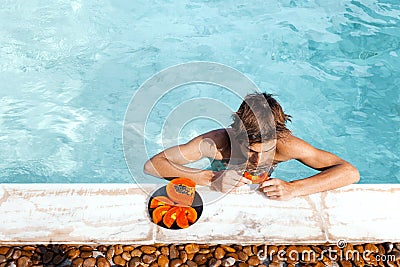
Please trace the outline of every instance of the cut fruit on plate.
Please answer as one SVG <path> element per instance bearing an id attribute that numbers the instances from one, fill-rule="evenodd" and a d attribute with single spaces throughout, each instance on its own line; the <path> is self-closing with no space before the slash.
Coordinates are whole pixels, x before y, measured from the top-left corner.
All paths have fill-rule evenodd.
<path id="1" fill-rule="evenodd" d="M 179 204 L 181 204 L 185 206 L 191 206 L 193 202 L 195 195 L 195 186 L 196 186 L 195 182 L 194 182 L 187 178 L 177 178 L 172 180 L 167 184 L 166 188 L 166 192 L 169 198 L 173 201 Z"/>
<path id="2" fill-rule="evenodd" d="M 152 218 L 154 223 L 157 224 L 162 221 L 164 216 L 171 208 L 171 206 L 165 205 L 164 206 L 160 206 L 154 209 L 154 211 L 152 213 Z"/>
<path id="3" fill-rule="evenodd" d="M 176 220 L 178 215 L 181 212 L 180 207 L 173 207 L 165 213 L 163 217 L 163 221 L 164 225 L 168 227 L 168 228 L 172 228 L 171 227 Z"/>
<path id="4" fill-rule="evenodd" d="M 174 206 L 174 202 L 172 200 L 165 196 L 157 196 L 152 199 L 150 204 L 150 208 L 157 208 L 159 206 L 169 205 L 170 206 Z"/>
<path id="5" fill-rule="evenodd" d="M 148 203 L 148 211 L 152 222 L 162 227 L 169 229 L 184 229 L 189 227 L 193 224 L 197 222 L 201 215 L 203 210 L 203 203 L 201 197 L 195 190 L 196 184 L 189 179 L 185 178 L 178 178 L 169 182 L 167 185 L 160 188 L 153 192 Z"/>

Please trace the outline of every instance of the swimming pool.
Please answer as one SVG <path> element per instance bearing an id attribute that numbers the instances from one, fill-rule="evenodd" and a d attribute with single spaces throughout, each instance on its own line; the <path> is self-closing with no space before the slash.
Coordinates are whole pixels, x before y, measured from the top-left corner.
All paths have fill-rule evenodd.
<path id="1" fill-rule="evenodd" d="M 164 68 L 189 61 L 212 61 L 228 65 L 244 73 L 263 90 L 276 94 L 286 112 L 293 116 L 290 128 L 294 134 L 318 147 L 335 153 L 354 164 L 361 172 L 361 183 L 400 183 L 399 164 L 400 10 L 398 0 L 374 1 L 297 1 L 293 0 L 244 2 L 240 1 L 83 1 L 3 1 L 0 5 L 0 102 L 0 183 L 20 183 L 133 182 L 124 159 L 122 144 L 122 128 L 125 111 L 132 96 L 144 81 Z M 158 127 L 166 113 L 181 102 L 202 96 L 219 99 L 236 110 L 239 100 L 208 85 L 192 85 L 166 96 L 155 109 L 159 112 L 149 124 L 149 150 L 155 153 L 160 150 Z M 280 164 L 274 175 L 284 179 L 300 178 L 315 173 L 295 161 Z M 218 126 L 214 123 L 203 120 L 189 125 L 181 131 L 182 141 Z"/>

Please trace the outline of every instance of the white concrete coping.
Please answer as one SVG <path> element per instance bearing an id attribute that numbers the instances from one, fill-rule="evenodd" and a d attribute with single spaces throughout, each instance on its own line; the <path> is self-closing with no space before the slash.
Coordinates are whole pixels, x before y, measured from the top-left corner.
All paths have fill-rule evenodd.
<path id="1" fill-rule="evenodd" d="M 293 199 L 288 201 L 278 201 L 268 199 L 258 192 L 236 194 L 228 194 L 219 200 L 204 206 L 202 215 L 195 224 L 186 229 L 178 230 L 165 229 L 152 223 L 147 212 L 148 197 L 137 185 L 131 184 L 0 184 L 0 244 L 37 244 L 41 243 L 88 244 L 142 244 L 165 243 L 254 244 L 266 243 L 273 244 L 310 244 L 335 243 L 339 240 L 345 240 L 350 243 L 379 242 L 400 242 L 400 185 L 353 185 L 331 191 Z M 198 191 L 204 200 L 216 193 L 201 187 Z M 146 188 L 151 190 L 155 185 L 147 185 Z"/>

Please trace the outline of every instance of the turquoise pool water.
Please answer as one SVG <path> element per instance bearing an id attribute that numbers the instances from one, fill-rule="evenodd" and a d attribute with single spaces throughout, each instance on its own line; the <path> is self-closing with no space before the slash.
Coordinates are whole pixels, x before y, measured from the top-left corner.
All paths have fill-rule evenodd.
<path id="1" fill-rule="evenodd" d="M 196 60 L 218 62 L 233 67 L 246 74 L 263 90 L 276 94 L 286 112 L 294 116 L 290 127 L 294 134 L 320 148 L 331 151 L 351 162 L 361 171 L 361 183 L 399 183 L 399 141 L 400 35 L 400 5 L 398 0 L 327 1 L 309 0 L 252 1 L 248 4 L 241 1 L 121 1 L 25 1 L 19 0 L 0 3 L 0 182 L 6 183 L 19 182 L 72 183 L 133 182 L 125 163 L 122 147 L 122 128 L 125 111 L 133 94 L 145 80 L 165 68 L 173 65 Z M 167 112 L 184 101 L 202 96 L 218 99 L 234 109 L 238 107 L 239 100 L 228 93 L 221 93 L 212 86 L 192 85 L 168 95 L 155 107 L 156 114 L 149 123 L 148 149 L 152 153 L 160 152 L 159 126 Z M 280 164 L 274 175 L 284 179 L 294 179 L 312 175 L 313 171 L 295 162 Z M 218 126 L 215 122 L 200 120 L 191 122 L 181 131 L 182 141 Z"/>

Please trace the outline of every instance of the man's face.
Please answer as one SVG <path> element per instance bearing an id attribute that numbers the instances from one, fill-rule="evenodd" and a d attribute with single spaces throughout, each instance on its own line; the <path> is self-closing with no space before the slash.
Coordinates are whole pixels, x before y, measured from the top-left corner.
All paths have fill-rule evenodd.
<path id="1" fill-rule="evenodd" d="M 245 142 L 240 144 L 241 152 L 242 150 L 243 155 L 247 156 L 248 166 L 251 168 L 257 168 L 258 166 L 262 166 L 268 164 L 268 165 L 272 164 L 273 159 L 275 154 L 276 142 L 275 140 L 269 140 L 271 141 L 266 141 L 262 143 L 257 143 L 249 144 Z"/>

